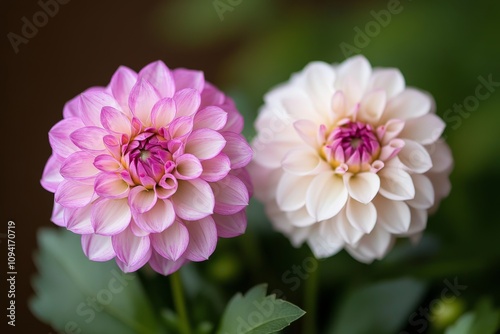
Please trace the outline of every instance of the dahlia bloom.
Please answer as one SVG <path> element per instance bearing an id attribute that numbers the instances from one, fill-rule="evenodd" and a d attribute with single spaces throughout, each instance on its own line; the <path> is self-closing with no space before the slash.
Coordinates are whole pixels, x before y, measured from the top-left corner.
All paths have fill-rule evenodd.
<path id="1" fill-rule="evenodd" d="M 257 137 L 253 140 L 254 158 L 249 168 L 255 184 L 256 197 L 262 201 L 275 228 L 289 237 L 296 247 L 306 241 L 317 258 L 329 257 L 344 248 L 357 260 L 368 263 L 385 256 L 397 237 L 410 237 L 416 242 L 426 226 L 428 213 L 436 208 L 441 199 L 448 195 L 451 187 L 448 178 L 452 165 L 452 157 L 448 147 L 440 137 L 445 126 L 444 122 L 435 114 L 433 100 L 428 94 L 405 86 L 404 78 L 396 68 L 373 68 L 363 56 L 356 56 L 334 66 L 321 62 L 310 63 L 302 72 L 293 75 L 289 81 L 274 89 L 265 96 L 265 102 L 256 121 Z"/>
<path id="2" fill-rule="evenodd" d="M 122 271 L 129 272 L 137 270 L 148 262 L 155 271 L 167 275 L 177 270 L 187 261 L 202 261 L 207 259 L 215 249 L 218 237 L 232 237 L 242 234 L 246 227 L 246 209 L 251 191 L 251 184 L 245 166 L 251 161 L 252 151 L 242 135 L 243 121 L 232 100 L 206 81 L 202 72 L 184 69 L 169 70 L 161 60 L 150 64 L 137 73 L 126 67 L 121 67 L 116 71 L 107 87 L 93 87 L 68 102 L 63 111 L 64 118 L 49 131 L 49 139 L 53 152 L 46 165 L 41 182 L 44 188 L 56 194 L 52 222 L 80 235 L 83 251 L 90 260 L 105 261 L 115 258 Z"/>

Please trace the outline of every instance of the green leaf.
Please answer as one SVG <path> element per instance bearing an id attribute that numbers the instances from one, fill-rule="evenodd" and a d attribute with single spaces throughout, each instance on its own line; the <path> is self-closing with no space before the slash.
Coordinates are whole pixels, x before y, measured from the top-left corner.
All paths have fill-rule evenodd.
<path id="1" fill-rule="evenodd" d="M 445 334 L 494 334 L 500 327 L 500 309 L 494 309 L 491 301 L 487 299 L 483 299 L 477 305 L 474 312 L 468 312 L 460 317 L 453 326 L 451 326 L 446 330 Z"/>
<path id="2" fill-rule="evenodd" d="M 262 284 L 254 287 L 247 292 L 244 296 L 240 293 L 236 294 L 230 301 L 227 306 L 219 329 L 217 334 L 231 334 L 235 333 L 244 334 L 264 334 L 276 332 L 286 327 L 306 313 L 295 305 L 280 299 L 276 299 L 275 294 L 266 296 L 267 284 Z"/>
<path id="3" fill-rule="evenodd" d="M 386 334 L 397 333 L 408 319 L 417 304 L 422 297 L 425 290 L 425 285 L 421 282 L 411 279 L 406 278 L 376 283 L 357 290 L 348 295 L 341 305 L 337 316 L 333 318 L 333 322 L 326 333 L 333 334 L 353 334 L 357 333 Z"/>
<path id="4" fill-rule="evenodd" d="M 82 250 L 79 236 L 65 230 L 42 229 L 38 232 L 39 250 L 35 255 L 35 262 L 38 268 L 38 275 L 34 277 L 32 284 L 36 294 L 29 302 L 30 309 L 39 318 L 61 332 L 106 333 L 159 333 L 158 324 L 140 283 L 138 276 L 134 274 L 124 274 L 113 261 L 102 263 L 94 262 L 87 259 Z"/>

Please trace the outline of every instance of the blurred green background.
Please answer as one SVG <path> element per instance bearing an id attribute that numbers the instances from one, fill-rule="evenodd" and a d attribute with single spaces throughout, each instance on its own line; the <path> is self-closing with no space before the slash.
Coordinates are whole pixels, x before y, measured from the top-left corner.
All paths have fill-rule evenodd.
<path id="1" fill-rule="evenodd" d="M 18 276 L 18 331 L 41 323 L 30 314 L 26 302 L 33 293 L 29 279 L 36 271 L 31 257 L 37 247 L 36 236 L 38 227 L 50 227 L 52 196 L 40 187 L 38 181 L 50 152 L 46 133 L 62 116 L 63 103 L 91 85 L 105 85 L 118 66 L 125 65 L 137 70 L 153 60 L 162 59 L 169 67 L 184 67 L 204 70 L 206 78 L 233 97 L 246 120 L 245 135 L 249 140 L 254 136 L 253 123 L 265 92 L 314 60 L 336 63 L 355 53 L 363 53 L 374 66 L 400 68 L 408 84 L 429 91 L 436 99 L 437 111 L 447 122 L 445 137 L 452 149 L 455 165 L 451 178 L 452 192 L 429 222 L 422 242 L 415 248 L 406 241 L 399 242 L 386 259 L 370 265 L 359 264 L 344 252 L 320 262 L 319 279 L 318 327 L 321 333 L 440 333 L 461 314 L 478 306 L 479 310 L 487 309 L 486 296 L 496 307 L 500 306 L 500 223 L 496 209 L 500 202 L 500 131 L 500 84 L 492 84 L 489 97 L 473 100 L 482 78 L 500 83 L 500 1 L 337 1 L 201 0 L 167 1 L 74 1 L 59 6 L 58 12 L 15 52 L 8 38 L 4 38 L 2 72 L 5 100 L 3 125 L 5 144 L 2 168 L 8 199 L 2 202 L 2 221 L 13 220 L 17 223 L 19 244 L 17 260 L 22 275 Z M 188 281 L 192 320 L 216 322 L 225 304 L 235 292 L 247 290 L 257 283 L 269 282 L 269 289 L 302 307 L 306 279 L 292 272 L 295 265 L 303 268 L 311 255 L 307 248 L 294 249 L 284 237 L 272 230 L 259 203 L 253 201 L 249 210 L 248 233 L 242 237 L 221 241 L 210 261 L 189 266 L 182 272 Z M 4 36 L 11 32 L 21 34 L 23 16 L 29 19 L 42 7 L 35 1 L 18 2 L 9 0 L 2 4 Z M 139 276 L 157 310 L 171 307 L 168 279 L 142 271 Z M 443 302 L 442 291 L 455 280 L 466 287 L 454 301 Z M 418 313 L 419 309 L 437 305 L 434 315 L 426 317 Z M 300 320 L 284 333 L 299 333 L 302 325 Z M 462 114 L 453 108 L 470 102 Z"/>

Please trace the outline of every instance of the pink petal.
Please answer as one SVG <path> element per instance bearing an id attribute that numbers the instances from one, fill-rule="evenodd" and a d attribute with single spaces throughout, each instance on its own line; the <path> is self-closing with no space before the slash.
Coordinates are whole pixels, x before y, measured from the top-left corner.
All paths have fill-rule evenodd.
<path id="1" fill-rule="evenodd" d="M 97 234 L 104 235 L 115 235 L 126 229 L 131 220 L 131 211 L 126 198 L 122 199 L 102 199 L 95 202 L 92 206 L 91 221 Z"/>
<path id="2" fill-rule="evenodd" d="M 306 207 L 310 215 L 316 218 L 316 221 L 320 221 L 328 219 L 336 215 L 344 206 L 348 197 L 348 192 L 344 184 L 343 179 L 331 172 L 324 172 L 316 175 L 307 188 L 304 187 L 294 190 L 299 191 L 306 192 Z"/>
<path id="3" fill-rule="evenodd" d="M 67 158 L 62 165 L 60 171 L 61 174 L 64 178 L 69 179 L 79 180 L 92 179 L 100 172 L 94 165 L 94 156 L 88 152 L 83 151 L 79 151 L 74 153 Z"/>
<path id="4" fill-rule="evenodd" d="M 226 144 L 226 141 L 223 136 L 219 133 L 213 130 L 207 129 L 199 129 L 192 132 L 188 138 L 187 141 L 185 152 L 192 154 L 200 160 L 204 160 L 213 158 L 219 154 Z"/>
<path id="5" fill-rule="evenodd" d="M 175 83 L 175 87 L 177 91 L 187 88 L 192 88 L 197 90 L 200 92 L 203 90 L 205 82 L 204 79 L 204 75 L 202 71 L 198 71 L 179 68 L 172 71 L 173 76 Z"/>
<path id="6" fill-rule="evenodd" d="M 79 149 L 70 139 L 70 134 L 84 126 L 83 122 L 79 119 L 75 118 L 67 118 L 62 120 L 53 126 L 49 132 L 49 141 L 54 153 L 59 156 L 65 158 Z"/>
<path id="7" fill-rule="evenodd" d="M 197 262 L 207 260 L 214 251 L 217 243 L 217 232 L 216 225 L 212 217 L 208 216 L 200 220 L 185 222 L 189 233 L 189 243 L 184 255 L 186 259 Z"/>
<path id="8" fill-rule="evenodd" d="M 200 176 L 203 180 L 210 182 L 215 182 L 220 180 L 226 176 L 231 169 L 230 159 L 224 154 L 222 153 L 211 159 L 205 160 L 201 162 L 202 168 L 202 172 Z"/>
<path id="9" fill-rule="evenodd" d="M 87 235 L 82 235 L 81 242 L 83 250 L 85 254 L 90 260 L 102 262 L 107 261 L 115 257 L 115 252 L 112 246 L 111 237 L 107 236 L 103 236 L 95 234 L 85 234 Z"/>
<path id="10" fill-rule="evenodd" d="M 98 195 L 102 197 L 118 199 L 119 198 L 124 198 L 128 196 L 130 187 L 121 177 L 120 175 L 112 173 L 102 173 L 96 178 L 95 183 L 95 190 Z"/>
<path id="11" fill-rule="evenodd" d="M 148 189 L 142 186 L 136 186 L 131 189 L 129 195 L 129 204 L 132 209 L 133 210 L 138 213 L 143 213 L 151 210 L 156 203 L 157 197 L 154 190 Z"/>
<path id="12" fill-rule="evenodd" d="M 73 118 L 73 117 L 78 118 L 80 118 L 79 101 L 79 96 L 76 96 L 65 104 L 63 108 L 63 115 L 64 119 Z"/>
<path id="13" fill-rule="evenodd" d="M 198 109 L 200 105 L 200 100 L 201 100 L 199 91 L 192 89 L 184 89 L 176 92 L 173 99 L 175 100 L 177 111 L 177 116 L 192 116 Z"/>
<path id="14" fill-rule="evenodd" d="M 192 179 L 197 178 L 201 175 L 202 171 L 202 166 L 200 162 L 194 155 L 190 154 L 185 154 L 176 159 L 176 169 L 174 173 L 175 177 L 181 180 L 188 180 Z"/>
<path id="15" fill-rule="evenodd" d="M 89 126 L 87 127 L 81 128 L 71 133 L 70 137 L 74 144 L 83 150 L 97 151 L 101 151 L 106 149 L 103 138 L 110 133 L 105 129 L 93 126 Z"/>
<path id="16" fill-rule="evenodd" d="M 219 106 L 223 103 L 225 99 L 225 95 L 212 85 L 210 83 L 206 82 L 203 90 L 201 93 L 201 106 L 202 108 L 213 105 Z"/>
<path id="17" fill-rule="evenodd" d="M 214 195 L 208 183 L 199 179 L 195 179 L 187 181 L 179 181 L 177 192 L 172 197 L 176 213 L 181 218 L 187 220 L 195 220 L 203 218 L 213 213 L 215 202 Z"/>
<path id="18" fill-rule="evenodd" d="M 87 205 L 87 206 L 80 208 L 66 208 L 64 211 L 64 219 L 67 224 L 67 229 L 75 233 L 80 234 L 89 234 L 94 233 L 94 229 L 91 223 L 91 209 L 92 205 Z"/>
<path id="19" fill-rule="evenodd" d="M 154 106 L 152 110 L 152 123 L 154 127 L 158 129 L 163 127 L 167 127 L 172 121 L 175 117 L 177 112 L 175 103 L 172 98 L 164 98 L 157 102 Z"/>
<path id="20" fill-rule="evenodd" d="M 246 187 L 250 197 L 253 195 L 253 191 L 254 191 L 252 179 L 250 175 L 250 174 L 246 168 L 239 168 L 241 169 L 237 169 L 231 170 L 229 174 L 233 175 L 240 179 L 245 185 L 245 187 Z"/>
<path id="21" fill-rule="evenodd" d="M 168 97 L 173 97 L 176 89 L 174 79 L 171 72 L 165 64 L 161 61 L 157 61 L 148 65 L 142 69 L 139 73 L 139 79 L 144 79 L 150 82 L 157 91 L 161 98 Z"/>
<path id="22" fill-rule="evenodd" d="M 121 166 L 120 162 L 113 157 L 107 154 L 103 154 L 96 157 L 95 156 L 94 162 L 94 166 L 101 171 L 106 172 L 117 172 L 122 170 L 122 166 Z"/>
<path id="23" fill-rule="evenodd" d="M 241 235 L 245 232 L 247 225 L 247 221 L 246 210 L 244 209 L 232 215 L 224 215 L 214 214 L 213 218 L 216 224 L 217 232 L 218 236 L 224 238 L 230 238 L 235 237 Z"/>
<path id="24" fill-rule="evenodd" d="M 215 199 L 215 203 L 214 212 L 223 215 L 228 215 L 236 213 L 245 208 L 248 204 L 249 198 L 249 194 L 245 184 L 240 179 L 235 176 L 228 174 L 225 178 L 215 183 L 209 184 L 212 188 Z"/>
<path id="25" fill-rule="evenodd" d="M 114 97 L 109 94 L 103 90 L 92 90 L 81 94 L 79 100 L 80 116 L 83 122 L 87 126 L 101 126 L 100 117 L 101 111 L 103 107 L 112 107 L 118 110 L 120 107 Z"/>
<path id="26" fill-rule="evenodd" d="M 54 193 L 57 189 L 58 185 L 64 180 L 59 171 L 61 166 L 61 163 L 56 155 L 52 154 L 44 168 L 42 178 L 40 182 L 43 187 L 47 190 Z"/>
<path id="27" fill-rule="evenodd" d="M 154 248 L 160 255 L 169 260 L 176 261 L 183 255 L 189 243 L 189 236 L 188 229 L 180 222 L 176 220 L 173 224 L 161 233 L 153 234 L 151 237 L 151 241 Z"/>
<path id="28" fill-rule="evenodd" d="M 61 205 L 65 207 L 69 207 L 74 208 L 81 207 L 85 206 L 90 203 L 94 194 L 94 189 L 92 185 L 90 185 L 76 181 L 70 180 L 65 180 L 60 183 L 55 193 L 55 201 Z"/>
<path id="29" fill-rule="evenodd" d="M 151 258 L 149 263 L 152 269 L 161 274 L 166 276 L 171 274 L 179 270 L 186 261 L 184 258 L 180 258 L 179 260 L 175 261 L 168 260 L 163 257 L 153 250 Z"/>
<path id="30" fill-rule="evenodd" d="M 177 118 L 171 122 L 168 129 L 168 133 L 170 134 L 171 138 L 176 138 L 181 139 L 186 136 L 188 136 L 191 132 L 193 128 L 193 117 L 188 117 L 182 116 Z"/>
<path id="31" fill-rule="evenodd" d="M 226 144 L 223 149 L 222 152 L 226 154 L 229 158 L 231 162 L 231 168 L 233 169 L 245 167 L 251 160 L 253 156 L 253 152 L 251 148 L 244 137 L 239 134 L 231 132 L 223 132 L 222 134 L 226 140 Z"/>
<path id="32" fill-rule="evenodd" d="M 122 112 L 114 108 L 110 107 L 103 107 L 101 114 L 101 122 L 104 128 L 118 134 L 125 134 L 130 137 L 132 129 L 130 119 Z"/>
<path id="33" fill-rule="evenodd" d="M 218 107 L 214 106 L 209 106 L 197 112 L 194 118 L 194 129 L 207 128 L 215 130 L 219 130 L 223 128 L 227 121 L 228 115 L 224 110 Z"/>
<path id="34" fill-rule="evenodd" d="M 128 105 L 128 101 L 129 95 L 131 91 L 137 80 L 137 74 L 132 70 L 124 66 L 120 66 L 116 72 L 114 73 L 109 86 L 114 97 L 118 103 L 124 111 L 129 109 Z"/>
<path id="35" fill-rule="evenodd" d="M 124 272 L 132 272 L 137 270 L 147 263 L 151 257 L 150 236 L 140 237 L 135 236 L 129 227 L 122 232 L 111 237 L 112 241 L 112 245 L 117 257 L 117 263 Z"/>
<path id="36" fill-rule="evenodd" d="M 161 99 L 154 87 L 147 81 L 141 79 L 133 87 L 129 97 L 129 104 L 132 114 L 136 117 L 141 121 L 143 125 L 147 126 L 151 125 L 151 115 L 154 105 Z"/>
<path id="37" fill-rule="evenodd" d="M 158 200 L 152 208 L 148 211 L 144 213 L 134 213 L 135 222 L 139 228 L 146 232 L 153 233 L 160 233 L 169 227 L 173 223 L 176 216 L 175 211 L 173 205 L 170 200 Z"/>
<path id="38" fill-rule="evenodd" d="M 64 207 L 56 202 L 54 201 L 53 209 L 51 217 L 51 221 L 55 224 L 62 227 L 66 227 L 66 222 L 64 219 Z"/>
<path id="39" fill-rule="evenodd" d="M 227 119 L 226 123 L 222 129 L 220 130 L 223 131 L 229 131 L 237 133 L 241 133 L 243 130 L 244 124 L 244 120 L 242 115 L 237 111 L 235 107 L 228 108 L 228 107 L 224 105 L 220 105 L 222 109 L 227 111 Z"/>

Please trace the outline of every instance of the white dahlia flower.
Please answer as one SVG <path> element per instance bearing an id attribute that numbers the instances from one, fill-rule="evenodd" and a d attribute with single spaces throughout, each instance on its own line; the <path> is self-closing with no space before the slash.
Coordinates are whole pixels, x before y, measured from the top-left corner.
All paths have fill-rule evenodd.
<path id="1" fill-rule="evenodd" d="M 432 96 L 407 86 L 400 71 L 392 68 L 373 68 L 363 56 L 356 56 L 334 66 L 321 62 L 312 62 L 302 71 L 292 76 L 290 80 L 269 92 L 256 122 L 257 135 L 252 144 L 255 154 L 250 169 L 255 185 L 256 196 L 265 204 L 267 213 L 276 229 L 288 236 L 295 247 L 307 242 L 317 258 L 329 257 L 344 248 L 357 260 L 368 263 L 384 257 L 391 248 L 396 237 L 409 237 L 416 242 L 426 226 L 428 213 L 436 208 L 441 199 L 447 196 L 451 188 L 448 177 L 452 167 L 452 157 L 449 148 L 440 137 L 446 124 L 435 114 Z"/>

